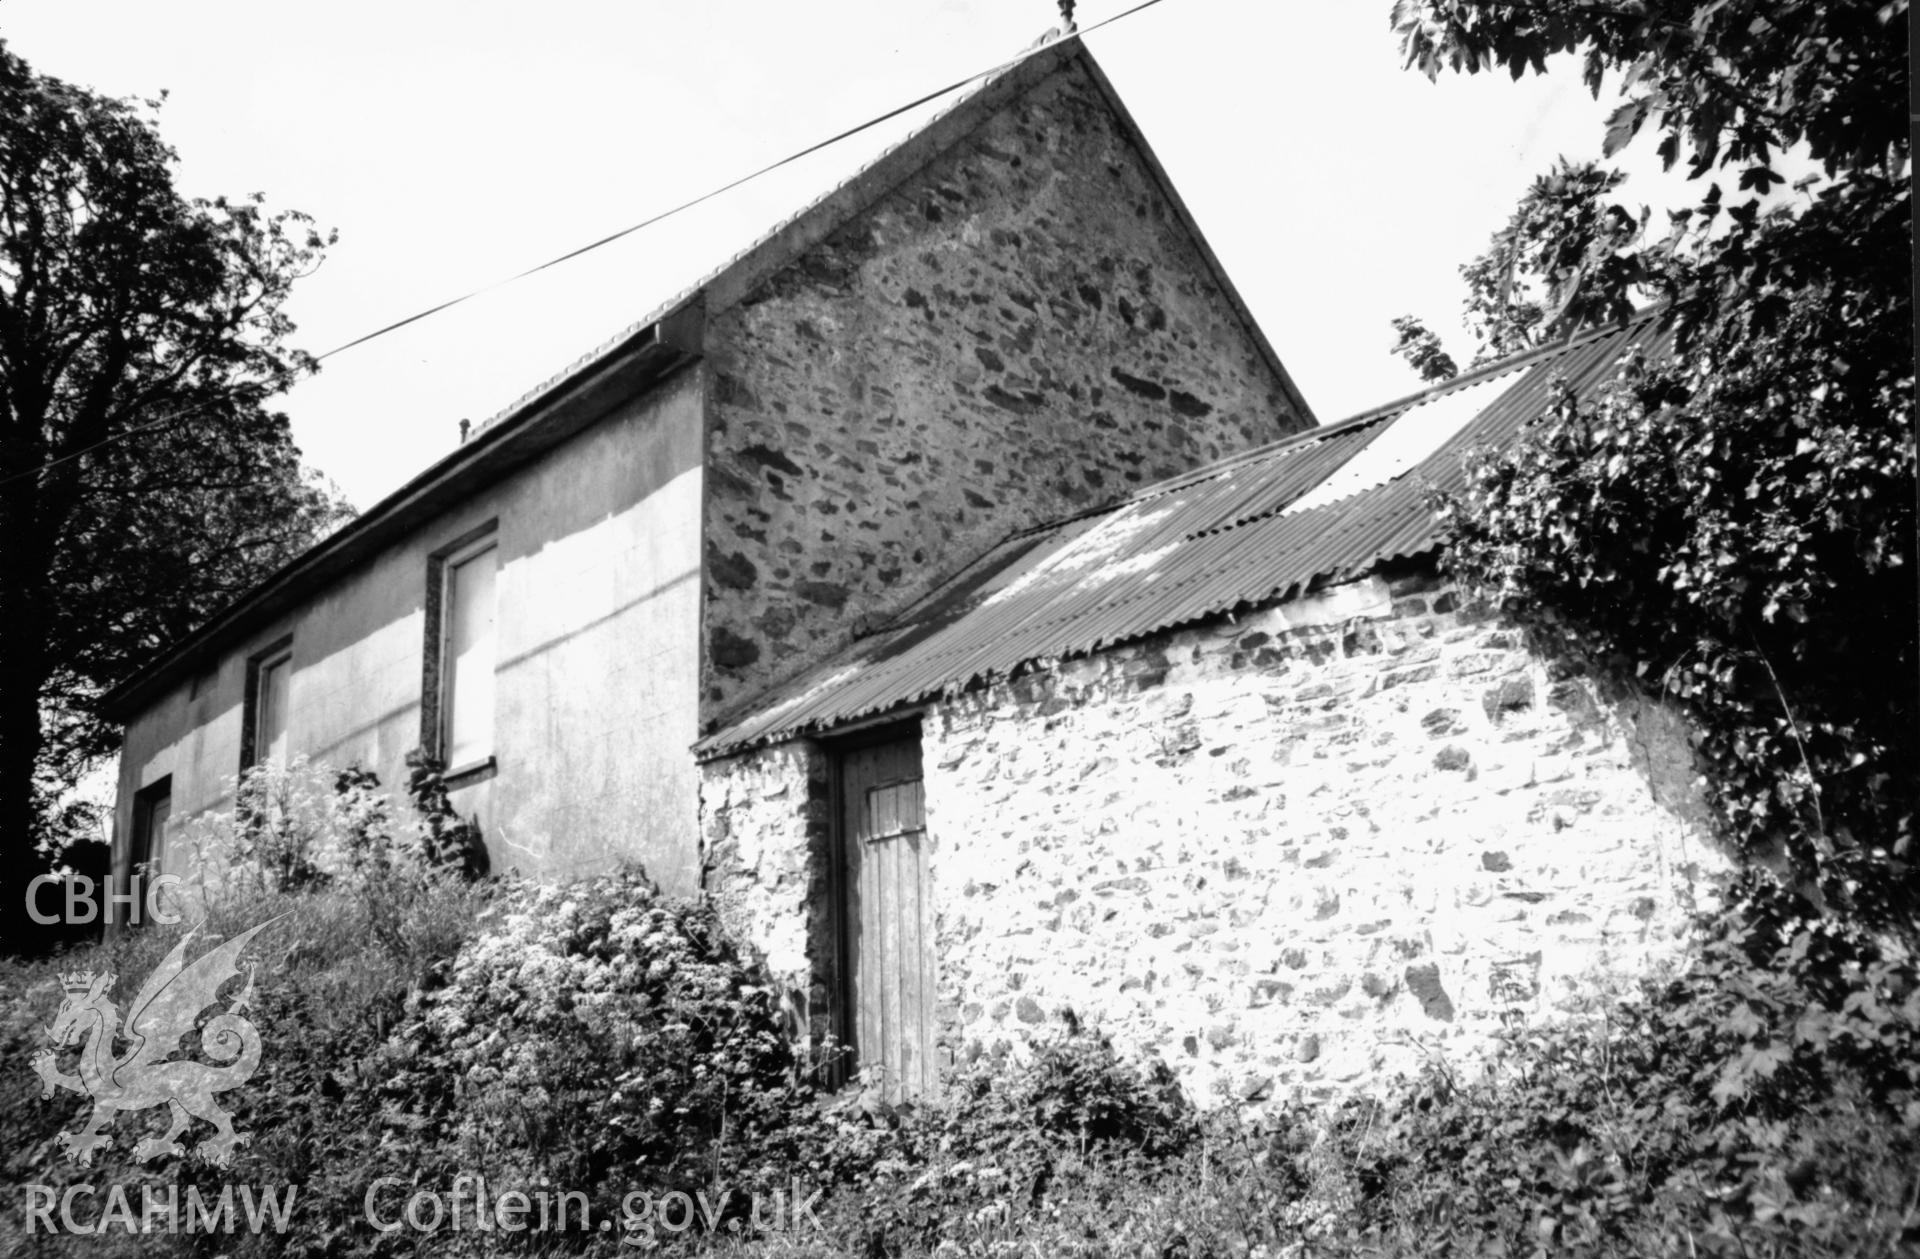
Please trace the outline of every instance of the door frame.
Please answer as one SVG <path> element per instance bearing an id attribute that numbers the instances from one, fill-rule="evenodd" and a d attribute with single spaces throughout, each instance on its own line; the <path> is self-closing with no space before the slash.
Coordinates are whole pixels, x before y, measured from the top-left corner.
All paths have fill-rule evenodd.
<path id="1" fill-rule="evenodd" d="M 831 1032 L 841 1046 L 852 1047 L 856 1059 L 866 1050 L 858 1044 L 854 986 L 855 949 L 853 945 L 849 890 L 846 885 L 847 849 L 845 770 L 848 755 L 884 744 L 912 741 L 920 749 L 924 823 L 926 766 L 923 709 L 902 714 L 889 714 L 835 732 L 820 742 L 828 758 L 829 829 L 827 887 L 830 900 L 835 973 L 832 988 Z M 840 1057 L 830 1070 L 829 1086 L 837 1089 L 855 1081 L 846 1056 Z M 930 855 L 932 829 L 928 826 L 923 841 Z"/>

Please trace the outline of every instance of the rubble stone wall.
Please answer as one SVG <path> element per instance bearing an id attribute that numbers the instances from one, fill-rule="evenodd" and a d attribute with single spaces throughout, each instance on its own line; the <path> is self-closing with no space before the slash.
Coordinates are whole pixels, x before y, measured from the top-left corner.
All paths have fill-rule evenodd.
<path id="1" fill-rule="evenodd" d="M 778 995 L 791 1031 L 816 1041 L 834 1031 L 834 995 L 840 987 L 835 939 L 836 923 L 831 876 L 830 758 L 817 743 L 800 740 L 711 763 L 704 768 L 701 798 L 703 882 L 732 938 L 746 943 L 777 983 Z"/>
<path id="2" fill-rule="evenodd" d="M 1061 663 L 933 705 L 924 718 L 924 761 L 938 927 L 943 1050 L 949 1055 L 1012 1052 L 1062 1028 L 1068 1011 L 1133 1055 L 1160 1055 L 1204 1103 L 1250 1103 L 1290 1095 L 1329 1097 L 1414 1072 L 1430 1054 L 1464 1065 L 1504 1022 L 1558 1017 L 1675 959 L 1692 909 L 1710 902 L 1728 862 L 1706 836 L 1685 729 L 1664 709 L 1605 703 L 1589 681 L 1530 648 L 1520 632 L 1422 570 L 1408 570 Z M 719 852 L 711 883 L 764 910 L 736 918 L 755 929 L 784 914 L 784 940 L 825 929 L 826 890 L 798 871 L 826 842 L 795 829 L 787 815 L 806 795 L 780 749 L 710 767 L 702 817 L 725 828 L 734 856 Z M 831 976 L 812 986 L 816 1000 L 832 994 Z M 794 985 L 808 978 L 789 947 Z"/>
<path id="3" fill-rule="evenodd" d="M 708 408 L 703 723 L 709 729 L 732 703 L 838 649 L 862 620 L 898 612 L 995 543 L 1020 529 L 1109 503 L 1133 489 L 1311 426 L 1226 296 L 1147 163 L 1084 70 L 1071 64 L 1003 107 L 957 145 L 734 304 L 711 314 L 706 333 Z"/>

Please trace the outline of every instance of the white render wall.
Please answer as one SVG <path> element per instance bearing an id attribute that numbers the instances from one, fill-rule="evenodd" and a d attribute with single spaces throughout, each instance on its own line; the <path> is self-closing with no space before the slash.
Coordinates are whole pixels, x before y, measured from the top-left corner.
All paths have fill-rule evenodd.
<path id="1" fill-rule="evenodd" d="M 352 574 L 315 591 L 299 610 L 260 630 L 196 683 L 183 685 L 130 722 L 122 749 L 116 862 L 123 876 L 135 791 L 169 775 L 176 823 L 204 810 L 229 808 L 240 759 L 241 713 L 249 654 L 292 634 L 289 752 L 337 768 L 358 762 L 398 793 L 406 784 L 405 753 L 420 745 L 428 560 L 490 519 L 498 522 L 495 776 L 453 793 L 455 808 L 479 819 L 494 868 L 561 880 L 637 860 L 668 890 L 688 895 L 697 889 L 696 772 L 687 750 L 698 734 L 702 388 L 700 372 L 686 370 L 375 555 Z"/>

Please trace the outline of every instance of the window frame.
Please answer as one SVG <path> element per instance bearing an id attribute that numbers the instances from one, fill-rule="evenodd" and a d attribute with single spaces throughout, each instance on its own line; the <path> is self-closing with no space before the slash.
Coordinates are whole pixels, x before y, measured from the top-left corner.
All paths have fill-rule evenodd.
<path id="1" fill-rule="evenodd" d="M 162 776 L 136 791 L 134 799 L 128 866 L 130 875 L 141 873 L 144 866 L 149 874 L 156 856 L 153 850 L 155 814 L 161 814 L 163 826 L 171 822 L 172 784 L 170 774 Z M 158 858 L 163 864 L 160 872 L 164 873 L 164 859 L 167 852 L 162 829 L 163 840 Z"/>
<path id="2" fill-rule="evenodd" d="M 242 712 L 240 771 L 242 777 L 262 763 L 262 750 L 259 744 L 261 708 L 265 698 L 262 682 L 269 669 L 283 663 L 288 670 L 287 709 L 286 718 L 290 742 L 293 668 L 292 659 L 293 635 L 287 634 L 248 656 Z"/>
<path id="3" fill-rule="evenodd" d="M 499 546 L 498 522 L 495 518 L 463 534 L 429 555 L 425 608 L 420 747 L 442 766 L 443 781 L 452 789 L 491 778 L 497 770 L 497 751 L 490 749 L 485 757 L 458 765 L 446 764 L 450 748 L 451 684 L 450 651 L 452 629 L 451 602 L 455 572 L 462 565 Z M 497 634 L 498 583 L 502 566 L 496 556 L 495 567 L 496 630 Z"/>

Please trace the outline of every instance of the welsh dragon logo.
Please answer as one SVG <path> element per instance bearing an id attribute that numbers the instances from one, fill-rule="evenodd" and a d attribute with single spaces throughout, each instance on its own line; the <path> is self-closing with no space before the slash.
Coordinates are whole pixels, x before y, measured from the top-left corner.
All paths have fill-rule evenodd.
<path id="1" fill-rule="evenodd" d="M 239 1087 L 256 1072 L 262 1045 L 255 1026 L 240 1014 L 252 1004 L 253 972 L 249 966 L 246 985 L 227 1009 L 211 1017 L 200 1030 L 201 1051 L 215 1064 L 171 1058 L 204 1010 L 218 1002 L 218 989 L 239 974 L 238 956 L 268 923 L 263 923 L 187 962 L 184 954 L 199 928 L 188 932 L 142 985 L 122 1026 L 117 1006 L 109 997 L 116 975 L 82 971 L 61 976 L 66 996 L 47 1036 L 62 1050 L 83 1042 L 76 1074 L 60 1071 L 55 1049 L 43 1049 L 32 1058 L 32 1067 L 42 1080 L 42 1098 L 51 1098 L 56 1088 L 92 1097 L 94 1111 L 83 1129 L 58 1135 L 68 1160 L 90 1166 L 94 1151 L 111 1141 L 104 1129 L 116 1112 L 169 1105 L 172 1124 L 164 1135 L 139 1140 L 133 1154 L 140 1163 L 185 1151 L 178 1139 L 198 1117 L 218 1130 L 193 1148 L 207 1161 L 224 1167 L 247 1136 L 234 1130 L 231 1115 L 217 1104 L 213 1095 Z M 130 1043 L 122 1055 L 113 1055 L 116 1035 Z"/>

